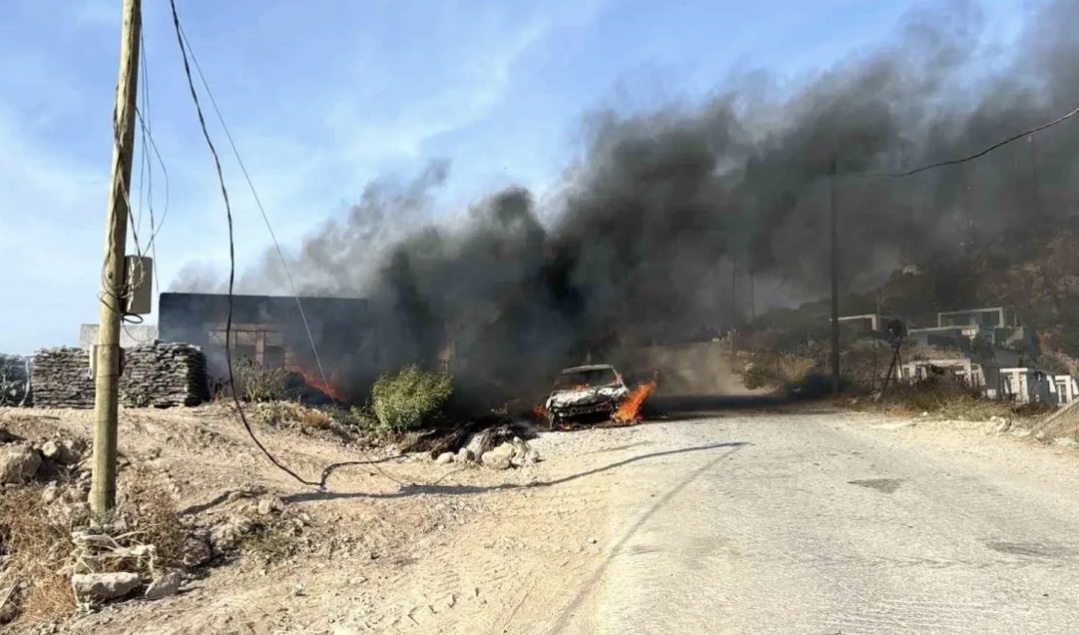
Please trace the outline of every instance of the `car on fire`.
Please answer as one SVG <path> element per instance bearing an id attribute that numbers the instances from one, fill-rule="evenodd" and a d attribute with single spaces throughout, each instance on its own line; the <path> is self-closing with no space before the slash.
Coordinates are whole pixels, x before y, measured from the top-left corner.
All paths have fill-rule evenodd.
<path id="1" fill-rule="evenodd" d="M 561 371 L 545 404 L 548 420 L 552 426 L 568 420 L 598 417 L 610 417 L 631 393 L 621 374 L 608 363 L 567 368 Z"/>

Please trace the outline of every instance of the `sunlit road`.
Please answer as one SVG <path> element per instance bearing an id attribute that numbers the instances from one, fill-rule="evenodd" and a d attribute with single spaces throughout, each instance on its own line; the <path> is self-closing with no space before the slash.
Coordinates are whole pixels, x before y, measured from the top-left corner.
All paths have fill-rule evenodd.
<path id="1" fill-rule="evenodd" d="M 638 463 L 610 530 L 607 556 L 593 580 L 582 580 L 581 596 L 551 624 L 549 632 L 621 634 L 712 633 L 843 635 L 896 633 L 941 634 L 1079 634 L 1079 461 L 1049 449 L 1025 447 L 1006 439 L 966 437 L 920 429 L 895 429 L 850 422 L 837 415 L 782 414 L 751 416 L 747 413 L 723 418 L 661 424 L 651 436 L 661 439 L 652 459 Z"/>

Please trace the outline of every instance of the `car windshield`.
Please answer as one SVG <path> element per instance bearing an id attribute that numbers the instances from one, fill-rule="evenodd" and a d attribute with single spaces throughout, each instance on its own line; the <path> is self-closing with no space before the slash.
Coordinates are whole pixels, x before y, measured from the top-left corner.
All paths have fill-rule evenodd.
<path id="1" fill-rule="evenodd" d="M 597 368 L 593 369 L 578 370 L 561 374 L 556 381 L 556 388 L 584 388 L 608 385 L 614 383 L 618 380 L 618 376 L 612 368 Z"/>

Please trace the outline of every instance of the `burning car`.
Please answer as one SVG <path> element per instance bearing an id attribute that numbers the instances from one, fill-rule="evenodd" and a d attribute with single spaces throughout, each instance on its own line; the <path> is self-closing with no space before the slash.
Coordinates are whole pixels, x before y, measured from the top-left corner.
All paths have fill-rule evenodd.
<path id="1" fill-rule="evenodd" d="M 631 394 L 622 377 L 613 366 L 604 364 L 568 368 L 562 371 L 556 380 L 554 388 L 544 406 L 549 422 L 552 426 L 565 420 L 599 416 L 610 417 Z"/>

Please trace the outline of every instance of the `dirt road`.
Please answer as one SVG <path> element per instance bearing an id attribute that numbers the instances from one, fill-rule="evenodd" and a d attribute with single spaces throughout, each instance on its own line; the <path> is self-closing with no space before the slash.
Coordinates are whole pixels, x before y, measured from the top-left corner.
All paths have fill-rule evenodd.
<path id="1" fill-rule="evenodd" d="M 448 560 L 433 559 L 413 569 L 412 589 L 465 598 L 464 610 L 428 608 L 423 601 L 406 602 L 412 613 L 383 628 L 370 622 L 371 607 L 346 612 L 339 631 L 554 634 L 637 633 L 857 634 L 862 633 L 974 634 L 1079 632 L 1079 547 L 1079 463 L 1072 454 L 987 435 L 982 428 L 957 432 L 949 426 L 830 414 L 736 414 L 730 417 L 656 424 L 628 430 L 601 431 L 544 439 L 553 463 L 577 452 L 579 472 L 550 475 L 549 486 L 503 492 L 485 525 L 465 532 L 480 539 L 473 549 L 458 541 Z"/>
<path id="2" fill-rule="evenodd" d="M 636 483 L 611 529 L 614 537 L 596 584 L 586 591 L 590 625 L 567 617 L 561 633 L 658 633 L 662 632 L 854 634 L 861 633 L 1079 633 L 1079 498 L 1074 487 L 1078 473 L 1073 458 L 1055 456 L 1048 450 L 964 435 L 912 429 L 874 429 L 858 417 L 845 422 L 831 415 L 700 421 L 666 426 L 667 441 L 654 449 L 700 448 L 640 462 L 634 469 Z M 721 447 L 725 443 L 746 443 L 738 448 Z"/>
<path id="3" fill-rule="evenodd" d="M 203 632 L 269 635 L 276 633 L 380 633 L 557 635 L 663 633 L 832 634 L 1079 633 L 1079 457 L 1074 450 L 1048 448 L 993 434 L 991 426 L 916 423 L 870 416 L 771 409 L 767 413 L 732 410 L 728 416 L 655 423 L 629 428 L 548 434 L 534 442 L 544 459 L 537 467 L 505 472 L 478 469 L 452 474 L 438 485 L 400 488 L 373 471 L 343 472 L 327 493 L 283 494 L 289 505 L 309 513 L 338 539 L 359 548 L 316 550 L 269 569 L 241 564 L 217 571 L 182 596 L 155 603 L 140 603 L 72 624 L 77 632 L 173 635 Z M 387 465 L 398 476 L 420 475 L 436 466 L 411 462 Z M 293 438 L 271 437 L 276 448 L 299 447 Z"/>

